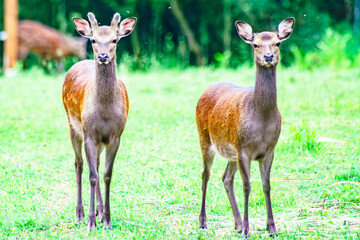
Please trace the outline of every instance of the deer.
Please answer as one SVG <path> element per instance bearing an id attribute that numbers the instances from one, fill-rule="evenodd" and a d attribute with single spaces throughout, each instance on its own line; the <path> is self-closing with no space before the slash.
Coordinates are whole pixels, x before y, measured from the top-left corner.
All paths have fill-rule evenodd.
<path id="1" fill-rule="evenodd" d="M 256 70 L 255 87 L 242 87 L 236 84 L 227 82 L 220 82 L 210 85 L 201 96 L 198 102 L 196 110 L 196 121 L 203 161 L 202 182 L 202 201 L 199 222 L 200 229 L 207 229 L 206 214 L 206 198 L 207 186 L 210 176 L 210 171 L 216 152 L 229 161 L 222 178 L 223 184 L 230 202 L 235 221 L 235 230 L 244 237 L 249 237 L 249 227 L 248 210 L 249 196 L 251 191 L 250 174 L 251 161 L 258 161 L 267 211 L 267 229 L 271 236 L 277 235 L 271 204 L 270 193 L 270 173 L 274 156 L 274 152 L 281 130 L 281 116 L 277 104 L 276 69 L 279 61 L 280 43 L 289 38 L 293 30 L 295 19 L 291 17 L 282 21 L 278 26 L 277 32 L 266 32 L 254 33 L 250 25 L 242 21 L 236 21 L 235 26 L 241 39 L 253 47 Z M 244 217 L 242 221 L 236 201 L 233 186 L 235 173 L 239 170 L 242 179 L 244 198 Z"/>
<path id="2" fill-rule="evenodd" d="M 75 156 L 75 166 L 77 190 L 76 223 L 84 221 L 84 213 L 81 193 L 83 164 L 82 153 L 82 147 L 83 141 L 89 170 L 90 192 L 90 207 L 87 227 L 89 231 L 96 227 L 96 215 L 106 231 L 112 228 L 110 216 L 110 186 L 114 162 L 120 143 L 120 139 L 126 124 L 129 107 L 128 95 L 125 85 L 116 75 L 116 50 L 117 44 L 120 39 L 129 35 L 134 29 L 137 19 L 133 17 L 127 18 L 122 21 L 119 13 L 115 13 L 109 26 L 99 26 L 94 14 L 88 13 L 89 22 L 81 18 L 73 18 L 72 21 L 77 32 L 82 36 L 90 39 L 94 55 L 94 60 L 83 60 L 73 65 L 66 74 L 62 92 L 62 98 L 67 117 L 71 141 Z M 103 178 L 105 189 L 105 208 L 102 200 L 99 177 L 100 155 L 104 148 L 106 149 Z M 95 214 L 94 199 L 96 193 L 97 206 Z"/>
<path id="3" fill-rule="evenodd" d="M 75 38 L 64 35 L 58 31 L 41 23 L 29 20 L 24 20 L 19 22 L 18 27 L 18 45 L 19 43 L 18 52 L 18 60 L 24 60 L 24 68 L 26 68 L 26 64 L 25 60 L 29 53 L 33 53 L 39 56 L 41 60 L 42 67 L 46 69 L 49 62 L 53 60 L 57 62 L 58 71 L 63 70 L 63 64 L 60 64 L 64 58 L 70 56 L 75 56 L 82 60 L 87 56 L 86 47 L 87 39 L 83 38 L 84 37 Z"/>

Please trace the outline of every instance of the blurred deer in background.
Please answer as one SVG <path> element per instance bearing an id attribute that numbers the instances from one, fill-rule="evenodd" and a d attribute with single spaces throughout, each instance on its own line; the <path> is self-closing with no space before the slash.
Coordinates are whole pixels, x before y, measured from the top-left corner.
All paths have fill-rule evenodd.
<path id="1" fill-rule="evenodd" d="M 295 18 L 287 18 L 279 24 L 277 32 L 263 32 L 254 34 L 250 25 L 239 20 L 235 24 L 238 34 L 245 42 L 253 46 L 256 69 L 256 76 L 255 87 L 250 88 L 227 82 L 215 83 L 205 90 L 198 103 L 196 111 L 196 120 L 203 160 L 202 187 L 202 204 L 199 219 L 200 228 L 207 228 L 205 206 L 207 186 L 210 175 L 210 171 L 216 151 L 229 160 L 223 178 L 224 186 L 231 204 L 234 217 L 236 230 L 244 236 L 249 236 L 248 204 L 251 187 L 250 182 L 250 172 L 251 160 L 258 160 L 267 210 L 267 229 L 271 235 L 276 234 L 276 229 L 272 211 L 270 196 L 270 173 L 274 155 L 274 150 L 280 134 L 281 126 L 281 117 L 277 105 L 276 68 L 279 61 L 280 43 L 285 40 L 292 34 Z M 233 187 L 234 176 L 239 168 L 243 183 L 244 201 L 244 217 L 243 222 L 236 203 Z"/>
<path id="2" fill-rule="evenodd" d="M 97 200 L 97 213 L 99 220 L 104 222 L 104 228 L 111 228 L 110 213 L 110 185 L 115 157 L 120 143 L 120 138 L 124 130 L 129 106 L 128 97 L 125 85 L 116 75 L 116 49 L 117 43 L 120 39 L 129 35 L 134 29 L 136 22 L 136 18 L 127 18 L 120 23 L 120 16 L 117 12 L 113 17 L 110 26 L 99 26 L 94 14 L 88 13 L 90 24 L 85 20 L 80 18 L 73 18 L 74 26 L 79 34 L 90 39 L 94 53 L 94 60 L 84 60 L 73 65 L 66 75 L 63 87 L 63 102 L 67 115 L 72 145 L 75 153 L 75 165 L 77 185 L 78 189 L 77 194 L 76 221 L 83 221 L 84 217 L 83 206 L 81 194 L 81 177 L 83 169 L 82 150 L 83 141 L 89 169 L 89 177 L 91 189 L 90 198 L 90 206 L 88 222 L 89 231 L 96 226 L 94 206 L 95 189 Z M 106 155 L 104 172 L 105 196 L 105 208 L 103 208 L 98 171 L 100 162 L 100 154 L 106 147 Z"/>
<path id="3" fill-rule="evenodd" d="M 24 60 L 24 68 L 26 68 L 26 58 L 29 53 L 33 53 L 40 57 L 42 67 L 46 70 L 49 70 L 49 64 L 54 60 L 57 64 L 57 71 L 63 71 L 64 69 L 63 61 L 65 57 L 75 56 L 81 59 L 85 59 L 87 54 L 86 47 L 87 39 L 81 37 L 79 38 L 74 38 L 65 36 L 58 31 L 54 29 L 37 22 L 28 20 L 19 21 L 18 38 L 19 49 L 18 52 L 18 60 Z"/>

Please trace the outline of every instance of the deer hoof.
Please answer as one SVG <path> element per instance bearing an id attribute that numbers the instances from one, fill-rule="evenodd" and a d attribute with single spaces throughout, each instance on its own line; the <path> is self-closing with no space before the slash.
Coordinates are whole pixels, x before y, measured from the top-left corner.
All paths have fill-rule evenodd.
<path id="1" fill-rule="evenodd" d="M 80 224 L 79 223 L 84 221 L 84 211 L 82 206 L 77 206 L 76 211 L 76 224 Z"/>
<path id="2" fill-rule="evenodd" d="M 242 233 L 242 224 L 235 224 L 235 231 L 240 234 Z"/>
<path id="3" fill-rule="evenodd" d="M 241 234 L 242 232 L 242 238 L 246 239 L 249 238 L 250 238 L 249 231 L 249 229 L 242 229 Z"/>
<path id="4" fill-rule="evenodd" d="M 88 223 L 88 227 L 87 225 L 88 231 L 89 233 L 92 229 L 96 227 L 96 220 L 95 216 L 91 217 L 89 215 Z"/>
<path id="5" fill-rule="evenodd" d="M 98 205 L 96 209 L 96 216 L 98 216 L 98 220 L 99 222 L 103 222 L 102 218 L 103 214 L 103 206 L 102 205 Z"/>
<path id="6" fill-rule="evenodd" d="M 271 234 L 270 235 L 271 238 L 279 237 L 278 233 L 273 233 Z"/>
<path id="7" fill-rule="evenodd" d="M 244 239 L 246 239 L 250 238 L 250 235 L 248 234 L 244 235 L 246 234 L 242 235 L 243 240 Z"/>
<path id="8" fill-rule="evenodd" d="M 278 236 L 275 225 L 274 223 L 270 223 L 272 224 L 267 224 L 267 230 L 272 238 L 274 237 L 278 237 Z"/>
<path id="9" fill-rule="evenodd" d="M 104 214 L 102 219 L 104 226 L 104 230 L 112 229 L 112 227 L 110 217 L 108 214 Z"/>
<path id="10" fill-rule="evenodd" d="M 112 230 L 112 226 L 104 226 L 104 230 Z"/>

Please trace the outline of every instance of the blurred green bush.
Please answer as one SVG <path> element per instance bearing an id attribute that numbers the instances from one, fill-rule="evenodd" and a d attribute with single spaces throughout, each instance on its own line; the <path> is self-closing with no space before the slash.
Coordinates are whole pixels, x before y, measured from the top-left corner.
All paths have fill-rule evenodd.
<path id="1" fill-rule="evenodd" d="M 134 15 L 139 19 L 134 32 L 128 37 L 121 40 L 118 49 L 118 59 L 130 70 L 139 70 L 143 71 L 160 68 L 182 68 L 192 65 L 196 65 L 195 55 L 188 46 L 188 35 L 182 28 L 179 20 L 174 14 L 173 3 L 177 2 L 184 17 L 183 21 L 186 21 L 194 36 L 195 41 L 201 46 L 202 53 L 207 65 L 211 65 L 217 68 L 236 68 L 242 65 L 253 63 L 251 47 L 243 42 L 238 36 L 234 26 L 235 20 L 241 20 L 250 24 L 255 32 L 266 31 L 276 31 L 278 23 L 285 18 L 292 16 L 296 19 L 294 31 L 290 39 L 284 42 L 281 48 L 282 64 L 286 66 L 293 65 L 298 65 L 300 69 L 309 69 L 324 65 L 336 68 L 347 68 L 357 66 L 360 61 L 358 27 L 360 20 L 356 18 L 355 4 L 359 5 L 360 1 L 350 0 L 283 0 L 279 1 L 267 0 L 250 1 L 246 0 L 121 0 L 82 0 L 78 1 L 64 0 L 20 0 L 19 5 L 19 20 L 30 19 L 41 22 L 70 35 L 78 36 L 71 22 L 72 17 L 85 17 L 89 11 L 94 12 L 100 24 L 109 24 L 114 12 L 119 12 L 123 19 Z M 0 4 L 0 30 L 3 30 L 3 4 Z M 89 44 L 88 50 L 90 56 L 92 51 Z M 65 66 L 70 66 L 71 58 Z"/>
<path id="2" fill-rule="evenodd" d="M 294 65 L 301 69 L 311 70 L 315 68 L 325 66 L 329 66 L 335 69 L 349 68 L 354 67 L 358 67 L 360 63 L 360 52 L 355 39 L 350 31 L 343 33 L 338 32 L 330 28 L 328 28 L 325 33 L 321 40 L 317 43 L 315 49 L 304 54 L 298 46 L 294 45 L 291 47 L 291 51 L 294 57 Z"/>

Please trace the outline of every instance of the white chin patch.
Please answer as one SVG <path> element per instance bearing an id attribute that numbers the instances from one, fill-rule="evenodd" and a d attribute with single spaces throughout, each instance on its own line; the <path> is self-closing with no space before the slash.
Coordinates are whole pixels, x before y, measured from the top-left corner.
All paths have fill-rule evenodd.
<path id="1" fill-rule="evenodd" d="M 274 61 L 270 62 L 268 62 L 264 61 L 263 64 L 263 66 L 268 68 L 275 65 L 275 62 Z"/>
<path id="2" fill-rule="evenodd" d="M 99 60 L 98 59 L 98 63 L 101 64 L 108 64 L 109 62 L 110 61 L 102 62 Z"/>

